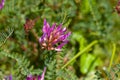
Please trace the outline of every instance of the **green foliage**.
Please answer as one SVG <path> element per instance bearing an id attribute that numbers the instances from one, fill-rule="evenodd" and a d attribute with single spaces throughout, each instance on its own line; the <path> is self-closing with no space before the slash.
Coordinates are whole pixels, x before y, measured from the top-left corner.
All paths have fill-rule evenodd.
<path id="1" fill-rule="evenodd" d="M 47 70 L 48 70 L 46 74 L 47 74 L 46 79 L 47 80 L 55 80 L 57 76 L 56 75 L 56 60 L 54 60 L 49 63 L 47 63 Z"/>
<path id="2" fill-rule="evenodd" d="M 72 71 L 68 70 L 61 70 L 57 72 L 57 77 L 58 75 L 57 79 L 60 80 L 58 79 L 67 80 L 79 80 L 76 75 L 74 75 Z"/>
<path id="3" fill-rule="evenodd" d="M 116 64 L 116 65 L 112 67 L 110 71 L 105 70 L 101 71 L 96 71 L 95 75 L 96 75 L 95 79 L 101 80 L 105 79 L 110 80 L 119 80 L 120 72 L 120 64 Z M 101 75 L 105 74 L 104 75 L 104 76 Z"/>
<path id="4" fill-rule="evenodd" d="M 94 56 L 94 55 L 87 53 L 86 53 L 82 55 L 80 59 L 80 71 L 84 74 L 88 73 L 89 71 L 94 70 L 94 69 L 96 66 L 100 66 L 101 65 L 101 61 L 100 58 Z"/>
<path id="5" fill-rule="evenodd" d="M 107 79 L 115 80 L 119 79 L 119 75 L 120 67 L 119 69 L 120 57 L 119 59 L 120 53 L 120 17 L 115 11 L 114 13 L 114 8 L 117 4 L 117 0 L 5 0 L 5 4 L 4 8 L 0 11 L 0 63 L 0 79 L 2 79 L 7 75 L 12 74 L 14 79 L 15 80 L 24 80 L 28 74 L 33 74 L 41 75 L 42 73 L 43 67 L 46 66 L 47 70 L 45 76 L 45 80 L 81 80 L 83 79 L 86 80 L 88 79 L 95 80 L 90 77 L 95 75 L 91 73 L 95 73 L 96 69 L 97 70 L 96 75 L 97 75 L 96 80 L 103 80 Z M 43 20 L 45 17 L 50 24 L 51 26 L 55 21 L 57 25 L 61 23 L 63 24 L 63 27 L 67 27 L 72 33 L 70 38 L 69 39 L 69 43 L 64 47 L 62 52 L 48 51 L 42 50 L 37 38 L 41 37 L 42 34 Z M 26 19 L 33 19 L 38 18 L 39 16 L 39 18 L 32 29 L 31 31 L 26 34 L 24 30 L 24 24 L 26 21 Z M 114 58 L 111 62 L 111 66 L 107 67 L 109 65 L 113 47 L 112 48 L 112 43 L 116 43 L 116 49 L 115 53 Z M 87 47 L 91 42 L 96 41 L 97 39 L 97 43 L 95 43 L 95 45 L 88 48 Z M 102 68 L 105 68 L 106 70 L 98 70 Z M 106 69 L 110 68 L 110 72 Z M 72 61 L 68 64 L 66 64 L 70 61 Z M 68 65 L 66 66 L 63 68 L 64 65 Z M 117 65 L 113 66 L 115 65 L 113 64 L 119 64 Z M 74 56 L 79 55 L 76 57 Z M 114 79 L 113 78 L 112 76 L 114 76 Z"/>
<path id="6" fill-rule="evenodd" d="M 0 47 L 3 45 L 12 34 L 14 29 L 12 28 L 8 28 L 7 30 L 0 33 Z"/>
<path id="7" fill-rule="evenodd" d="M 40 69 L 34 70 L 33 71 L 33 66 L 30 66 L 30 62 L 24 57 L 26 56 L 22 56 L 16 53 L 13 53 L 11 54 L 7 52 L 9 51 L 5 50 L 0 50 L 0 54 L 5 55 L 3 56 L 8 57 L 15 60 L 16 61 L 16 65 L 14 64 L 15 67 L 13 67 L 14 71 L 14 73 L 13 71 L 15 79 L 19 80 L 25 78 L 25 76 L 29 75 L 30 74 L 40 74 L 41 72 L 41 70 Z M 21 74 L 21 75 L 20 76 L 20 74 Z"/>

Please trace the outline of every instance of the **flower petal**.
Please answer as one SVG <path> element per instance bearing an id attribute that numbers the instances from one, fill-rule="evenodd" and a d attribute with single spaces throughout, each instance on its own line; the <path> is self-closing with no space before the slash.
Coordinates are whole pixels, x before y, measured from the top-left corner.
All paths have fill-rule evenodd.
<path id="1" fill-rule="evenodd" d="M 39 74 L 38 79 L 39 80 L 41 80 L 41 76 Z"/>
<path id="2" fill-rule="evenodd" d="M 68 29 L 64 28 L 63 27 L 62 32 L 66 32 L 66 30 Z"/>
<path id="3" fill-rule="evenodd" d="M 44 23 L 42 31 L 44 32 L 42 33 L 47 33 L 50 27 L 49 23 L 47 23 L 46 19 L 44 19 Z"/>
<path id="4" fill-rule="evenodd" d="M 0 5 L 0 11 L 3 7 L 5 2 L 5 0 L 1 0 Z"/>
<path id="5" fill-rule="evenodd" d="M 50 29 L 49 27 L 49 29 L 47 34 L 49 39 L 50 36 L 52 31 L 53 32 L 54 31 L 56 24 L 55 22 Z"/>
<path id="6" fill-rule="evenodd" d="M 59 26 L 58 24 L 57 31 L 60 31 L 62 28 L 61 29 L 62 25 L 61 23 Z"/>
<path id="7" fill-rule="evenodd" d="M 67 40 L 65 41 L 58 46 L 55 50 L 57 51 L 61 51 L 61 48 L 70 41 Z"/>
<path id="8" fill-rule="evenodd" d="M 67 32 L 69 33 L 65 34 L 63 41 L 67 39 L 71 34 L 71 32 Z"/>
<path id="9" fill-rule="evenodd" d="M 53 31 L 55 29 L 56 23 L 54 23 L 50 29 L 50 31 Z"/>
<path id="10" fill-rule="evenodd" d="M 32 75 L 28 75 L 26 79 L 27 80 L 32 80 L 33 76 L 32 78 Z"/>
<path id="11" fill-rule="evenodd" d="M 63 41 L 68 40 L 66 39 L 70 36 L 71 32 L 66 33 L 68 34 L 62 35 L 60 36 L 58 40 L 59 41 Z"/>
<path id="12" fill-rule="evenodd" d="M 9 78 L 9 80 L 12 80 L 12 75 L 10 75 Z"/>
<path id="13" fill-rule="evenodd" d="M 46 67 L 45 67 L 43 72 L 41 76 L 41 79 L 37 79 L 40 80 L 44 80 L 45 73 L 46 71 Z"/>
<path id="14" fill-rule="evenodd" d="M 45 34 L 43 34 L 39 39 L 40 44 L 41 43 L 45 41 L 44 40 Z"/>
<path id="15" fill-rule="evenodd" d="M 6 80 L 12 80 L 12 75 L 8 75 L 10 76 L 6 76 L 5 79 Z"/>

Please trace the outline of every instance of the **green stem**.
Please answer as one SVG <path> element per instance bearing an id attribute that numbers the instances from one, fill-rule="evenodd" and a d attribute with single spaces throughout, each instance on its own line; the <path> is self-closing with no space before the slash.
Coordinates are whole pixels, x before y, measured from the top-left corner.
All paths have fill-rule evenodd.
<path id="1" fill-rule="evenodd" d="M 94 40 L 96 41 L 94 41 L 91 43 L 85 48 L 80 52 L 73 57 L 69 62 L 65 64 L 62 68 L 63 69 L 71 63 L 83 53 L 86 51 L 98 42 L 99 41 Z"/>
<path id="2" fill-rule="evenodd" d="M 109 66 L 108 71 L 112 70 L 111 69 L 111 68 L 114 58 L 116 50 L 116 44 L 113 43 L 113 47 L 112 56 L 111 57 Z"/>
<path id="3" fill-rule="evenodd" d="M 66 11 L 64 14 L 64 19 L 63 17 L 62 25 L 64 23 L 67 16 Z"/>

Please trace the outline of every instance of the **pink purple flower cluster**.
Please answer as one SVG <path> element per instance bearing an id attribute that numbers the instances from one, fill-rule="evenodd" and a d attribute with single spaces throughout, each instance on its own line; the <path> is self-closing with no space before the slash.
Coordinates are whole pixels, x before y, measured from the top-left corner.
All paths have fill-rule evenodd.
<path id="1" fill-rule="evenodd" d="M 57 26 L 56 27 L 56 23 L 53 24 L 51 28 L 49 24 L 46 20 L 47 19 L 44 19 L 44 23 L 42 31 L 43 31 L 43 33 L 42 37 L 39 38 L 40 46 L 41 44 L 42 49 L 52 50 L 61 51 L 61 48 L 67 43 L 68 43 L 67 37 L 68 38 L 70 36 L 71 32 L 67 32 L 67 29 L 66 28 L 62 28 L 62 24 L 61 24 Z"/>
<path id="2" fill-rule="evenodd" d="M 27 80 L 44 80 L 45 73 L 46 71 L 46 67 L 45 67 L 43 72 L 42 75 L 36 76 L 28 75 L 26 79 Z"/>
<path id="3" fill-rule="evenodd" d="M 5 1 L 6 0 L 0 0 L 0 10 L 3 8 Z"/>

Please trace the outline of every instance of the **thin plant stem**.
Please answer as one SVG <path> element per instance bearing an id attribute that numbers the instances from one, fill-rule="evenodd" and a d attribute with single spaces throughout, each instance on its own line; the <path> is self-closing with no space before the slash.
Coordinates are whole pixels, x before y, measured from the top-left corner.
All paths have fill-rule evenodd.
<path id="1" fill-rule="evenodd" d="M 99 41 L 96 40 L 92 42 L 85 48 L 73 57 L 69 62 L 65 64 L 62 68 L 63 69 L 75 60 L 77 59 L 75 58 L 77 58 L 82 54 L 85 52 Z"/>
<path id="2" fill-rule="evenodd" d="M 116 50 L 116 45 L 117 44 L 113 43 L 113 47 L 112 54 L 110 61 L 109 67 L 108 70 L 110 73 L 111 68 L 114 58 Z"/>
<path id="3" fill-rule="evenodd" d="M 64 13 L 64 17 L 62 23 L 63 25 L 67 16 L 66 12 Z"/>

